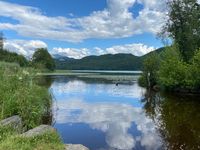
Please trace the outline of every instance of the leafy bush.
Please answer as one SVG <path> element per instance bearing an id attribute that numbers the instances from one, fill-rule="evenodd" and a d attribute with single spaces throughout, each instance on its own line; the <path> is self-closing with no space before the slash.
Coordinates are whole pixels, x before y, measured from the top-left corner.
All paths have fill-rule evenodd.
<path id="1" fill-rule="evenodd" d="M 139 79 L 139 83 L 141 86 L 148 87 L 153 87 L 157 82 L 157 73 L 159 68 L 160 58 L 159 60 L 159 55 L 157 53 L 153 53 L 151 54 L 144 60 L 143 65 L 143 72 L 142 76 Z"/>
<path id="2" fill-rule="evenodd" d="M 191 85 L 195 88 L 199 89 L 200 87 L 200 49 L 197 51 L 196 52 L 192 60 L 192 63 L 189 70 L 187 71 L 190 72 Z"/>
<path id="3" fill-rule="evenodd" d="M 171 47 L 169 47 L 161 54 L 161 58 L 162 60 L 160 65 L 159 74 L 158 72 L 159 78 L 159 83 L 166 88 L 171 89 L 178 87 L 182 87 L 182 88 L 186 86 L 186 81 L 188 65 L 182 61 L 182 59 L 179 51 L 177 47 L 175 46 Z"/>
<path id="4" fill-rule="evenodd" d="M 178 88 L 185 89 L 199 89 L 200 87 L 200 51 L 197 51 L 193 58 L 192 59 L 191 63 L 187 63 L 183 61 L 179 51 L 177 47 L 175 46 L 168 48 L 161 56 L 162 60 L 161 62 L 158 77 L 159 75 L 159 81 L 160 85 L 161 85 L 168 89 L 174 89 Z"/>
<path id="5" fill-rule="evenodd" d="M 200 89 L 200 50 L 197 51 L 191 61 L 191 63 L 184 62 L 180 53 L 178 46 L 174 45 L 175 46 L 167 47 L 160 55 L 156 54 L 150 55 L 144 62 L 143 73 L 141 77 L 139 79 L 139 83 L 140 85 L 145 87 L 149 87 L 148 82 L 148 74 L 150 74 L 149 78 L 151 85 L 151 87 L 156 84 L 158 84 L 166 89 L 171 90 L 177 90 L 181 89 L 192 90 L 196 90 Z"/>

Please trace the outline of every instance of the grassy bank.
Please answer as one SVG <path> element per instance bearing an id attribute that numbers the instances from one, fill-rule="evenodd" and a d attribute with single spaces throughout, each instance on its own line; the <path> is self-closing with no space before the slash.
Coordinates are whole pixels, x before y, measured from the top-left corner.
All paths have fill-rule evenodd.
<path id="1" fill-rule="evenodd" d="M 52 131 L 52 132 L 39 136 L 30 138 L 25 138 L 21 136 L 18 135 L 12 128 L 6 127 L 0 127 L 0 150 L 39 150 L 64 150 L 64 146 L 61 142 L 60 138 L 57 134 L 57 133 Z"/>
<path id="2" fill-rule="evenodd" d="M 9 117 L 13 115 L 18 115 L 22 117 L 25 129 L 29 129 L 34 127 L 42 123 L 42 117 L 50 112 L 51 100 L 51 96 L 49 93 L 47 88 L 39 86 L 35 83 L 33 82 L 33 78 L 36 71 L 30 68 L 20 68 L 17 64 L 3 63 L 1 61 L 0 66 L 0 79 L 1 77 L 0 84 L 0 120 Z"/>
<path id="3" fill-rule="evenodd" d="M 18 64 L 10 63 L 0 62 L 0 121 L 1 120 L 14 115 L 19 115 L 22 119 L 24 131 L 33 128 L 43 123 L 43 117 L 50 114 L 51 108 L 51 95 L 50 95 L 47 87 L 43 87 L 38 85 L 33 79 L 37 71 L 31 68 L 21 68 Z M 27 138 L 19 137 L 15 131 L 10 128 L 0 127 L 0 150 L 20 150 L 18 149 L 25 150 L 29 150 L 34 149 L 38 150 L 47 149 L 63 149 L 63 145 L 60 139 L 56 133 L 48 133 L 40 137 L 31 138 Z"/>

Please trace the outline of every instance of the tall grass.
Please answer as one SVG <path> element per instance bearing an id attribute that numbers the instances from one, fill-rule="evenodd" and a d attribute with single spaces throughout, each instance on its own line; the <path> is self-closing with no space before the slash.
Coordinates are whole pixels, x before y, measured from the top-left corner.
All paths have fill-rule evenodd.
<path id="1" fill-rule="evenodd" d="M 24 124 L 25 129 L 29 129 L 34 127 L 42 123 L 42 120 L 43 116 L 50 112 L 51 100 L 51 96 L 48 91 L 47 87 L 42 87 L 36 84 L 33 79 L 35 75 L 36 71 L 30 68 L 20 68 L 18 64 L 0 62 L 0 120 L 9 117 L 13 115 L 17 115 L 21 116 Z"/>
<path id="2" fill-rule="evenodd" d="M 9 127 L 0 127 L 0 150 L 64 150 L 64 145 L 61 140 L 59 136 L 56 132 L 57 131 L 52 131 L 50 132 L 39 136 L 27 138 L 19 135 L 11 128 Z"/>

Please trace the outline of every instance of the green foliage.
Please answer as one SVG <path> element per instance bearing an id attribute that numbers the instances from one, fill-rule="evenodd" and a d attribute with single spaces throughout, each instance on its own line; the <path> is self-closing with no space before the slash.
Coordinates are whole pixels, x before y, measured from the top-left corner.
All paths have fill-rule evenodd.
<path id="1" fill-rule="evenodd" d="M 55 68 L 55 64 L 54 60 L 50 54 L 49 53 L 47 49 L 43 48 L 39 48 L 33 55 L 32 60 L 32 65 L 36 68 L 43 69 L 47 69 L 53 71 Z"/>
<path id="2" fill-rule="evenodd" d="M 43 123 L 43 117 L 50 113 L 51 101 L 51 97 L 48 91 L 48 88 L 39 86 L 34 82 L 34 78 L 37 71 L 30 68 L 20 68 L 19 64 L 11 63 L 0 62 L 0 120 L 15 115 L 20 115 L 22 118 L 25 130 L 35 127 Z M 9 126 L 3 127 L 0 126 L 0 150 L 32 150 L 30 149 L 39 150 L 47 149 L 50 150 L 60 150 L 64 149 L 64 145 L 62 143 L 60 138 L 56 132 L 49 133 L 39 136 L 31 138 L 25 138 L 17 134 L 17 131 Z"/>
<path id="3" fill-rule="evenodd" d="M 190 70 L 188 70 L 190 73 L 191 83 L 194 88 L 200 89 L 200 49 L 197 51 L 196 52 L 192 60 L 192 64 L 190 66 Z"/>
<path id="4" fill-rule="evenodd" d="M 173 89 L 178 89 L 196 90 L 200 89 L 200 81 L 199 77 L 200 73 L 200 68 L 199 64 L 200 60 L 199 52 L 196 53 L 196 50 L 200 48 L 200 6 L 197 2 L 197 0 L 173 0 L 168 2 L 169 10 L 169 18 L 166 24 L 163 29 L 163 36 L 166 32 L 168 36 L 174 40 L 173 42 L 176 43 L 176 46 L 173 46 L 166 51 L 163 55 L 161 59 L 163 60 L 161 63 L 159 73 L 159 83 L 166 88 Z"/>
<path id="5" fill-rule="evenodd" d="M 22 55 L 17 54 L 17 53 L 7 51 L 9 50 L 5 50 L 3 49 L 4 41 L 4 36 L 2 32 L 0 32 L 0 61 L 10 62 L 17 63 L 21 66 L 24 67 L 24 66 L 28 66 L 28 62 L 29 63 L 27 59 Z"/>
<path id="6" fill-rule="evenodd" d="M 190 91 L 191 90 L 198 90 L 200 87 L 200 76 L 199 78 L 200 72 L 200 50 L 196 52 L 190 64 L 183 61 L 181 54 L 177 45 L 173 45 L 175 46 L 168 47 L 159 55 L 149 55 L 144 61 L 143 73 L 139 80 L 139 84 L 145 87 L 149 87 L 148 83 L 149 80 L 151 84 L 150 87 L 151 87 L 156 84 L 158 84 L 166 89 L 171 90 L 176 90 L 185 89 Z M 148 74 L 152 75 L 151 76 L 150 75 L 148 79 Z"/>
<path id="7" fill-rule="evenodd" d="M 145 75 L 143 74 L 139 77 L 138 82 L 138 84 L 142 87 L 148 87 L 147 77 L 143 76 Z"/>
<path id="8" fill-rule="evenodd" d="M 13 128 L 9 126 L 0 126 L 0 144 L 1 142 L 2 141 L 11 136 L 18 133 L 17 132 L 14 128 Z"/>
<path id="9" fill-rule="evenodd" d="M 191 89 L 189 90 L 195 89 L 199 89 L 200 87 L 200 76 L 199 78 L 200 72 L 200 51 L 197 51 L 193 58 L 192 57 L 192 62 L 193 63 L 189 64 L 183 61 L 180 53 L 177 47 L 175 46 L 167 49 L 162 55 L 162 59 L 159 71 L 159 83 L 166 88 L 171 89 Z"/>
<path id="10" fill-rule="evenodd" d="M 50 109 L 51 101 L 51 96 L 50 96 L 47 88 L 39 86 L 33 82 L 33 78 L 35 75 L 34 70 L 30 68 L 20 68 L 19 65 L 13 64 L 4 63 L 0 63 L 0 116 L 0 120 L 9 117 L 13 115 L 19 115 L 21 116 L 23 120 L 24 126 L 26 129 L 32 128 L 42 123 L 42 117 L 48 113 L 49 113 Z"/>
<path id="11" fill-rule="evenodd" d="M 200 6 L 197 2 L 197 0 L 173 0 L 168 3 L 169 7 L 169 19 L 167 23 L 164 27 L 163 29 L 163 33 L 169 33 L 169 36 L 174 39 L 174 42 L 178 44 L 181 54 L 185 62 L 186 60 L 188 63 L 193 56 L 195 52 L 195 50 L 199 48 L 200 46 Z"/>
<path id="12" fill-rule="evenodd" d="M 156 53 L 151 53 L 149 56 L 144 59 L 143 66 L 143 73 L 139 80 L 139 84 L 142 86 L 148 87 L 150 88 L 154 86 L 157 82 L 157 74 L 159 67 L 160 59 L 158 54 Z"/>
<path id="13" fill-rule="evenodd" d="M 10 52 L 6 50 L 0 49 L 0 61 L 11 62 L 18 63 L 20 66 L 25 67 L 23 66 L 28 66 L 28 61 L 24 56 L 20 55 L 19 55 L 16 53 Z"/>
<path id="14" fill-rule="evenodd" d="M 4 41 L 4 37 L 3 32 L 0 32 L 0 50 L 4 49 L 3 48 Z"/>
<path id="15" fill-rule="evenodd" d="M 26 138 L 19 135 L 18 136 L 16 132 L 14 132 L 12 128 L 4 127 L 0 127 L 0 150 L 62 150 L 64 149 L 64 145 L 61 141 L 60 137 L 58 135 L 55 131 L 50 132 L 43 135 L 30 138 Z"/>
<path id="16" fill-rule="evenodd" d="M 180 53 L 177 47 L 178 46 L 174 46 L 166 49 L 166 51 L 161 54 L 162 61 L 161 62 L 159 72 L 159 83 L 165 87 L 172 89 L 170 88 L 182 87 L 186 86 L 186 85 L 185 81 L 188 67 L 187 64 L 182 61 Z"/>

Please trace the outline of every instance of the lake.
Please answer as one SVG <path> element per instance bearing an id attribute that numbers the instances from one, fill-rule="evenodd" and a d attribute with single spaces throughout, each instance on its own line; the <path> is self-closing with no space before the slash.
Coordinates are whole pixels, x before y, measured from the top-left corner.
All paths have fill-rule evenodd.
<path id="1" fill-rule="evenodd" d="M 82 144 L 93 150 L 157 150 L 170 149 L 179 150 L 177 149 L 193 150 L 200 149 L 200 102 L 197 97 L 191 96 L 178 96 L 168 95 L 160 93 L 148 92 L 143 88 L 138 85 L 136 80 L 129 82 L 120 82 L 116 84 L 116 81 L 98 78 L 87 78 L 72 76 L 48 76 L 47 78 L 52 80 L 50 86 L 50 90 L 54 97 L 53 108 L 53 125 L 57 130 L 65 143 Z"/>

